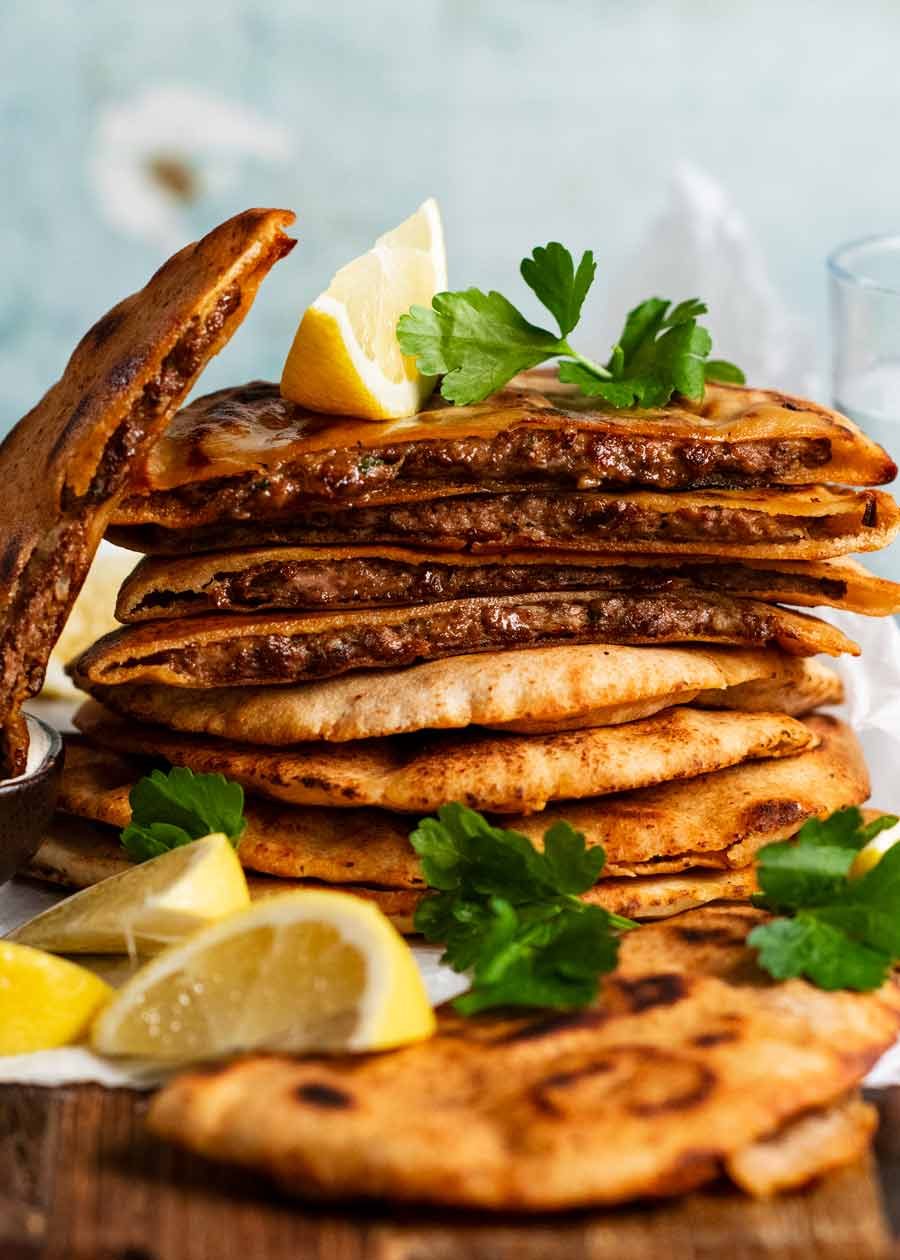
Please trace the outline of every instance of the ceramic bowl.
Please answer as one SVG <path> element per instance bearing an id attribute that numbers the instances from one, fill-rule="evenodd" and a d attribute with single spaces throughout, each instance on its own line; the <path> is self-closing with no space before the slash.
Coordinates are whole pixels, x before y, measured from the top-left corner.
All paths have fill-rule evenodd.
<path id="1" fill-rule="evenodd" d="M 0 886 L 34 856 L 54 812 L 64 760 L 64 747 L 60 734 L 48 724 L 29 714 L 28 721 L 31 740 L 28 765 L 25 773 L 14 779 L 0 781 Z"/>

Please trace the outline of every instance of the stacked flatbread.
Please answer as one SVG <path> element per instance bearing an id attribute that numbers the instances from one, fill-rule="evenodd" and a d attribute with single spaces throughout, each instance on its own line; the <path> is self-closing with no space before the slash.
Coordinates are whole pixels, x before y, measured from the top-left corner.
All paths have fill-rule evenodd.
<path id="1" fill-rule="evenodd" d="M 535 372 L 478 406 L 454 409 L 437 402 L 417 418 L 376 424 L 315 415 L 281 399 L 276 386 L 257 383 L 208 395 L 182 410 L 132 477 L 109 536 L 146 554 L 120 591 L 117 614 L 124 627 L 97 641 L 73 666 L 73 678 L 94 698 L 80 711 L 63 792 L 62 809 L 99 827 L 76 853 L 51 836 L 36 868 L 86 883 L 117 862 L 117 831 L 129 821 L 128 789 L 150 764 L 179 764 L 239 780 L 248 792 L 248 827 L 239 852 L 265 891 L 285 880 L 340 886 L 375 900 L 407 931 L 424 885 L 408 836 L 418 818 L 455 799 L 540 842 L 551 822 L 564 817 L 607 851 L 608 864 L 588 898 L 632 917 L 655 918 L 711 901 L 745 899 L 753 890 L 753 855 L 762 844 L 792 836 L 807 818 L 866 800 L 868 777 L 851 731 L 812 711 L 841 697 L 837 677 L 814 657 L 858 650 L 840 630 L 801 609 L 824 605 L 877 616 L 900 610 L 900 587 L 875 577 L 846 556 L 886 545 L 900 526 L 895 501 L 874 488 L 897 473 L 889 457 L 845 418 L 810 403 L 763 391 L 711 384 L 701 405 L 677 402 L 655 411 L 603 411 Z"/>

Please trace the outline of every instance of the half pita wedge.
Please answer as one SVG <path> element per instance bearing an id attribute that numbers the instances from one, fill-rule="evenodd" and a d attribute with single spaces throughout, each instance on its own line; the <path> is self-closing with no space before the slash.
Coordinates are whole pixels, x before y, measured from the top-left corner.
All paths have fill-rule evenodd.
<path id="1" fill-rule="evenodd" d="M 887 484 L 897 473 L 892 459 L 847 418 L 808 401 L 771 392 L 710 382 L 697 405 L 676 399 L 659 409 L 618 412 L 561 385 L 552 373 L 530 373 L 475 406 L 453 407 L 434 397 L 420 415 L 378 424 L 314 413 L 283 398 L 277 385 L 258 381 L 200 397 L 177 416 L 162 445 L 147 462 L 118 518 L 129 523 L 160 522 L 185 527 L 272 515 L 273 509 L 287 514 L 311 500 L 356 504 L 433 499 L 473 488 L 488 492 L 541 484 L 563 488 L 643 488 L 669 490 L 822 482 L 859 485 Z"/>
<path id="2" fill-rule="evenodd" d="M 701 648 L 645 648 L 588 645 L 458 656 L 399 670 L 364 671 L 299 686 L 191 689 L 154 684 L 97 685 L 85 679 L 86 689 L 115 713 L 181 731 L 218 736 L 268 747 L 314 740 L 338 742 L 430 729 L 464 728 L 471 725 L 539 732 L 619 724 L 691 701 L 701 692 L 723 690 L 751 680 L 783 680 L 796 677 L 791 659 L 778 651 Z"/>
<path id="3" fill-rule="evenodd" d="M 373 1199 L 497 1210 L 542 1211 L 602 1205 L 683 1193 L 715 1178 L 746 1150 L 803 1117 L 842 1101 L 896 1036 L 900 1023 L 900 994 L 894 979 L 873 993 L 824 992 L 799 979 L 777 984 L 759 970 L 744 938 L 765 917 L 750 908 L 711 908 L 676 917 L 625 935 L 618 970 L 604 980 L 597 1007 L 583 1012 L 464 1018 L 445 1011 L 434 1039 L 388 1054 L 303 1059 L 254 1056 L 177 1077 L 155 1097 L 148 1120 L 153 1131 L 202 1155 L 264 1172 L 291 1194 L 326 1200 Z M 752 1190 L 756 1180 L 752 1172 L 741 1180 Z"/>
<path id="4" fill-rule="evenodd" d="M 282 232 L 295 216 L 285 210 L 248 210 L 170 258 L 142 290 L 117 305 L 87 333 L 74 352 L 61 378 L 0 444 L 0 483 L 4 487 L 0 520 L 0 777 L 21 773 L 25 767 L 28 737 L 20 705 L 40 689 L 49 656 L 84 580 L 101 537 L 126 486 L 132 462 L 146 455 L 209 359 L 221 349 L 244 318 L 266 273 L 295 243 Z"/>
<path id="5" fill-rule="evenodd" d="M 657 644 L 702 642 L 750 647 L 775 647 L 797 656 L 860 654 L 856 644 L 827 622 L 775 606 L 694 591 L 676 594 L 620 595 L 597 589 L 587 592 L 555 593 L 460 600 L 401 609 L 366 609 L 333 613 L 222 615 L 147 622 L 114 630 L 89 647 L 72 667 L 73 678 L 79 686 L 158 683 L 195 689 L 289 684 L 336 676 L 355 670 L 396 667 L 476 652 L 574 644 Z"/>
<path id="6" fill-rule="evenodd" d="M 107 717 L 96 705 L 89 705 L 78 717 L 79 729 L 106 747 L 160 758 L 202 772 L 222 773 L 256 793 L 296 804 L 342 807 L 373 806 L 404 813 L 427 813 L 454 799 L 482 812 L 515 813 L 543 810 L 548 801 L 600 796 L 701 775 L 753 759 L 794 756 L 819 742 L 811 728 L 788 716 L 771 713 L 717 712 L 678 707 L 633 723 L 542 735 L 480 732 L 420 734 L 341 744 L 311 743 L 273 752 L 250 745 L 181 736 Z"/>
<path id="7" fill-rule="evenodd" d="M 434 550 L 491 553 L 522 549 L 563 550 L 621 556 L 630 554 L 788 561 L 815 561 L 856 552 L 876 551 L 888 545 L 900 529 L 900 508 L 887 492 L 820 486 L 803 486 L 790 489 L 675 491 L 527 491 L 499 494 L 467 494 L 391 505 L 347 506 L 324 509 L 312 502 L 280 515 L 250 513 L 236 521 L 182 528 L 151 524 L 116 527 L 108 536 L 118 544 L 148 553 L 183 554 L 273 543 L 295 545 L 334 545 L 387 544 L 425 547 Z"/>
<path id="8" fill-rule="evenodd" d="M 282 547 L 171 558 L 145 557 L 121 587 L 115 615 L 126 623 L 218 612 L 250 613 L 271 610 L 309 611 L 422 604 L 462 598 L 586 590 L 601 587 L 611 594 L 680 594 L 691 589 L 727 596 L 806 606 L 826 605 L 872 615 L 900 612 L 900 585 L 875 576 L 854 561 L 719 563 L 711 559 L 692 562 L 670 557 L 613 557 L 584 554 L 519 551 L 490 557 L 464 554 L 458 556 L 394 547 Z"/>

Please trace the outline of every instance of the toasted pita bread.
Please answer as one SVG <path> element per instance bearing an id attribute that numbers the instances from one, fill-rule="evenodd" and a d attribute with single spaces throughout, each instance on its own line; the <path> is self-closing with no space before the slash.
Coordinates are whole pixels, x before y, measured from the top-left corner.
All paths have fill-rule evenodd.
<path id="1" fill-rule="evenodd" d="M 123 506 L 119 518 L 132 523 L 160 522 L 181 527 L 225 521 L 230 515 L 257 516 L 271 506 L 273 490 L 281 512 L 305 502 L 393 503 L 453 494 L 475 486 L 488 491 L 541 483 L 569 488 L 638 486 L 667 490 L 824 482 L 869 485 L 891 482 L 897 471 L 892 459 L 849 420 L 816 404 L 766 391 L 710 383 L 699 405 L 677 400 L 655 410 L 629 409 L 626 415 L 558 386 L 552 374 L 531 374 L 476 406 L 449 407 L 438 397 L 418 416 L 376 424 L 313 413 L 283 398 L 277 384 L 254 382 L 204 396 L 181 412 L 135 482 L 134 493 Z M 177 494 L 188 486 L 190 497 Z"/>
<path id="2" fill-rule="evenodd" d="M 838 629 L 818 619 L 775 606 L 701 593 L 622 596 L 598 590 L 451 601 L 402 609 L 374 609 L 299 615 L 285 613 L 203 616 L 130 625 L 102 636 L 76 660 L 71 673 L 79 686 L 157 683 L 194 689 L 289 684 L 336 676 L 359 669 L 390 668 L 477 652 L 575 643 L 647 644 L 705 642 L 751 647 L 777 647 L 794 656 L 859 654 L 859 647 Z"/>
<path id="3" fill-rule="evenodd" d="M 113 541 L 140 551 L 181 554 L 271 543 L 322 545 L 397 544 L 454 552 L 466 550 L 485 554 L 520 549 L 558 550 L 615 555 L 715 556 L 724 559 L 811 561 L 887 547 L 900 529 L 900 510 L 890 495 L 880 491 L 808 486 L 794 489 L 674 492 L 525 491 L 513 494 L 468 494 L 403 504 L 328 508 L 302 503 L 281 517 L 253 511 L 236 521 L 180 529 L 154 524 L 119 527 L 109 533 Z"/>
<path id="4" fill-rule="evenodd" d="M 790 717 L 768 713 L 710 712 L 678 707 L 634 723 L 546 735 L 475 732 L 406 736 L 342 744 L 309 743 L 274 753 L 254 746 L 174 735 L 162 729 L 136 726 L 108 716 L 91 704 L 77 717 L 80 730 L 106 747 L 156 757 L 200 771 L 222 773 L 257 793 L 296 804 L 344 807 L 373 806 L 400 812 L 430 812 L 448 801 L 458 799 L 476 810 L 506 813 L 533 812 L 552 800 L 592 797 L 704 774 L 752 759 L 791 756 L 818 742 L 810 728 Z"/>
<path id="5" fill-rule="evenodd" d="M 377 670 L 291 687 L 218 688 L 204 691 L 155 685 L 124 684 L 109 688 L 88 683 L 87 690 L 115 713 L 187 732 L 204 733 L 264 746 L 278 746 L 312 740 L 340 742 L 428 729 L 462 728 L 474 725 L 532 733 L 625 723 L 692 700 L 703 690 L 722 690 L 752 679 L 788 678 L 788 657 L 776 651 L 699 648 L 650 648 L 579 646 L 459 656 L 400 670 Z"/>
<path id="6" fill-rule="evenodd" d="M 829 1171 L 856 1162 L 864 1155 L 878 1126 L 878 1109 L 856 1096 L 851 1096 L 831 1107 L 802 1115 L 783 1130 L 755 1142 L 729 1156 L 725 1165 L 729 1176 L 741 1189 L 757 1198 L 766 1198 L 778 1193 L 801 1186 Z"/>
<path id="7" fill-rule="evenodd" d="M 434 1039 L 387 1054 L 301 1059 L 258 1055 L 178 1077 L 155 1096 L 148 1119 L 153 1132 L 205 1156 L 264 1171 L 290 1193 L 330 1200 L 370 1198 L 493 1209 L 539 1211 L 679 1194 L 715 1178 L 739 1154 L 815 1110 L 840 1102 L 894 1039 L 900 1026 L 900 993 L 894 980 L 873 993 L 825 992 L 799 979 L 777 984 L 758 970 L 744 937 L 765 916 L 747 907 L 696 911 L 629 933 L 622 942 L 619 970 L 605 979 L 597 1008 L 575 1013 L 463 1018 L 444 1011 Z M 747 1186 L 772 1184 L 750 1173 Z"/>
<path id="8" fill-rule="evenodd" d="M 842 703 L 844 696 L 843 685 L 838 675 L 818 660 L 801 660 L 795 657 L 786 667 L 781 678 L 755 679 L 724 690 L 702 691 L 692 703 L 699 707 L 781 712 L 796 716 L 811 712 L 820 707 Z"/>
<path id="9" fill-rule="evenodd" d="M 692 562 L 670 557 L 612 557 L 564 552 L 514 552 L 491 557 L 425 552 L 393 547 L 282 547 L 173 558 L 145 557 L 121 586 L 115 615 L 125 623 L 225 611 L 241 613 L 275 610 L 310 611 L 418 604 L 484 596 L 584 590 L 599 587 L 617 593 L 683 592 L 687 587 L 725 595 L 805 606 L 825 605 L 879 616 L 900 611 L 900 585 L 877 577 L 849 559 L 805 563 L 767 562 L 721 564 L 708 558 Z"/>
<path id="10" fill-rule="evenodd" d="M 541 814 L 496 818 L 497 823 L 525 834 L 540 848 L 546 829 L 564 819 L 584 834 L 589 845 L 602 844 L 607 852 L 606 879 L 671 874 L 694 868 L 731 869 L 748 866 L 760 845 L 788 838 L 812 815 L 825 816 L 844 806 L 861 804 L 869 795 L 869 781 L 859 745 L 850 729 L 833 719 L 813 718 L 808 725 L 821 740 L 819 747 L 787 759 L 751 762 L 686 781 L 589 800 L 560 802 Z M 424 888 L 419 861 L 407 840 L 417 818 L 370 808 L 346 810 L 288 805 L 248 796 L 245 805 L 247 824 L 239 852 L 244 865 L 262 874 L 340 884 L 351 882 L 405 889 Z M 129 790 L 148 766 L 116 752 L 92 748 L 70 739 L 60 804 L 71 814 L 122 829 L 130 822 Z"/>
<path id="11" fill-rule="evenodd" d="M 757 890 L 752 867 L 736 871 L 689 871 L 675 875 L 601 879 L 581 900 L 633 919 L 658 919 L 715 901 L 743 901 Z M 48 827 L 41 845 L 24 873 L 49 883 L 85 888 L 131 867 L 114 829 L 60 812 Z M 248 863 L 247 843 L 241 842 L 241 861 L 247 865 L 247 884 L 254 899 L 307 888 L 335 888 L 374 903 L 402 934 L 414 936 L 413 917 L 424 893 L 421 888 L 391 888 L 363 878 L 344 878 L 355 872 L 343 868 L 341 881 L 304 877 L 294 878 L 261 873 Z M 300 824 L 300 834 L 315 833 L 314 843 L 308 846 L 308 867 L 315 868 L 322 854 L 327 867 L 333 856 L 320 841 L 330 824 L 311 819 L 312 810 L 295 810 L 298 815 L 309 815 Z M 368 841 L 363 809 L 359 811 L 355 868 L 371 866 L 358 844 Z M 397 824 L 385 823 L 384 828 L 396 828 Z M 259 851 L 252 841 L 252 854 Z M 353 850 L 347 844 L 347 851 L 353 858 Z"/>
<path id="12" fill-rule="evenodd" d="M 0 529 L 0 777 L 24 772 L 28 739 L 21 704 L 39 691 L 50 654 L 85 578 L 106 525 L 126 485 L 132 460 L 145 455 L 193 384 L 206 362 L 223 347 L 244 317 L 266 272 L 295 244 L 281 231 L 295 216 L 284 210 L 251 210 L 232 219 L 170 259 L 142 289 L 113 308 L 82 338 L 60 379 L 0 444 L 0 482 L 4 487 Z"/>

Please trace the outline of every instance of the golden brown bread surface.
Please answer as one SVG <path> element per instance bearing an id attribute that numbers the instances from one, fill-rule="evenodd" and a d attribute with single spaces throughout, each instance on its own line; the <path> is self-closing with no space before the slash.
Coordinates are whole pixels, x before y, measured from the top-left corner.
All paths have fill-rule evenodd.
<path id="1" fill-rule="evenodd" d="M 427 813 L 454 799 L 480 811 L 517 814 L 542 810 L 549 801 L 599 796 L 694 777 L 753 759 L 790 757 L 816 745 L 817 737 L 809 726 L 778 713 L 715 712 L 679 707 L 633 723 L 545 735 L 483 732 L 435 733 L 340 744 L 311 743 L 272 753 L 249 744 L 225 744 L 176 736 L 106 718 L 92 706 L 78 719 L 82 731 L 110 748 L 159 756 L 207 772 L 222 772 L 251 790 L 296 804 L 343 807 L 374 806 L 404 813 Z"/>
<path id="2" fill-rule="evenodd" d="M 365 671 L 296 686 L 190 689 L 153 684 L 87 685 L 87 690 L 117 714 L 181 731 L 208 734 L 265 746 L 278 746 L 311 740 L 344 741 L 430 729 L 459 729 L 470 725 L 539 732 L 618 724 L 642 718 L 669 707 L 690 702 L 701 692 L 723 690 L 754 679 L 794 684 L 807 664 L 774 650 L 583 645 L 456 656 L 403 669 Z"/>
<path id="3" fill-rule="evenodd" d="M 290 1193 L 320 1199 L 374 1199 L 524 1211 L 552 1210 L 679 1194 L 716 1177 L 731 1161 L 746 1185 L 766 1192 L 786 1176 L 742 1165 L 738 1154 L 811 1112 L 841 1102 L 898 1033 L 900 994 L 894 979 L 874 993 L 824 992 L 799 979 L 777 984 L 757 970 L 745 933 L 764 916 L 749 908 L 711 907 L 644 927 L 624 938 L 619 970 L 605 979 L 598 1007 L 581 1012 L 464 1019 L 445 1011 L 432 1040 L 391 1053 L 352 1057 L 296 1059 L 259 1055 L 177 1077 L 155 1097 L 148 1120 L 152 1131 L 204 1155 L 264 1172 Z"/>
<path id="4" fill-rule="evenodd" d="M 145 288 L 112 308 L 81 340 L 60 379 L 10 433 L 0 447 L 0 483 L 4 486 L 0 521 L 0 777 L 23 771 L 28 746 L 20 704 L 40 689 L 49 655 L 83 582 L 99 541 L 126 485 L 132 461 L 145 455 L 208 361 L 225 344 L 246 313 L 265 274 L 294 244 L 281 230 L 295 218 L 288 210 L 247 210 L 175 255 L 152 277 Z"/>
<path id="5" fill-rule="evenodd" d="M 811 562 L 749 562 L 724 564 L 703 557 L 693 562 L 675 557 L 615 557 L 563 552 L 512 552 L 488 557 L 468 554 L 455 555 L 393 547 L 322 547 L 260 548 L 173 558 L 144 557 L 120 588 L 115 616 L 126 623 L 220 611 L 247 612 L 266 610 L 318 611 L 343 607 L 398 606 L 485 595 L 604 588 L 611 591 L 678 592 L 690 587 L 720 594 L 810 607 L 826 605 L 877 616 L 900 611 L 900 584 L 878 577 L 848 558 Z"/>
<path id="6" fill-rule="evenodd" d="M 750 762 L 688 780 L 582 801 L 562 801 L 539 814 L 496 818 L 498 824 L 525 834 L 540 848 L 545 830 L 558 820 L 568 820 L 592 844 L 602 844 L 608 856 L 603 878 L 617 879 L 673 874 L 694 868 L 729 870 L 748 866 L 761 844 L 788 838 L 812 815 L 824 816 L 843 806 L 862 804 L 869 795 L 869 782 L 860 748 L 850 728 L 832 718 L 813 717 L 808 726 L 821 741 L 817 747 L 791 757 Z M 239 851 L 243 864 L 259 873 L 291 879 L 313 879 L 336 884 L 359 883 L 397 889 L 421 890 L 424 886 L 420 863 L 407 839 L 419 815 L 400 815 L 363 807 L 347 810 L 286 804 L 250 794 L 245 803 L 246 828 Z M 82 740 L 69 740 L 60 804 L 69 814 L 121 829 L 131 820 L 128 792 L 149 764 L 113 750 L 88 747 Z M 232 771 L 226 762 L 200 760 L 193 767 L 199 771 Z M 106 728 L 111 744 L 115 744 L 115 728 Z M 230 773 L 252 787 L 250 779 Z"/>

